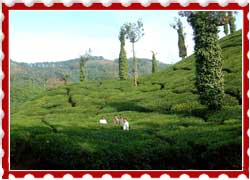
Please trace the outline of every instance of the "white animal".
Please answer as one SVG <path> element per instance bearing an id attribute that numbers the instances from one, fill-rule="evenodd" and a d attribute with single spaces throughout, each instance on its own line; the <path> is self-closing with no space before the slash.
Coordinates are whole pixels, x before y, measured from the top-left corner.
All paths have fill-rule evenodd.
<path id="1" fill-rule="evenodd" d="M 128 132 L 129 128 L 129 124 L 127 120 L 126 119 L 123 125 L 123 130 L 127 130 Z"/>

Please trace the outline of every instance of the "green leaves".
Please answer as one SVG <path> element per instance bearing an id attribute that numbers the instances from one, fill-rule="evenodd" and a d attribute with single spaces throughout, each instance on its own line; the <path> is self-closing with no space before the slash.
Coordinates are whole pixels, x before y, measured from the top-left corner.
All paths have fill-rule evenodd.
<path id="1" fill-rule="evenodd" d="M 125 39 L 126 31 L 124 27 L 125 26 L 122 26 L 120 31 L 119 38 L 121 45 L 119 57 L 119 76 L 120 80 L 124 80 L 128 79 L 128 63 L 126 55 L 125 46 Z"/>
<path id="2" fill-rule="evenodd" d="M 83 82 L 85 79 L 85 66 L 86 62 L 90 59 L 91 53 L 91 49 L 89 48 L 82 57 L 81 55 L 80 58 L 80 82 Z"/>
<path id="3" fill-rule="evenodd" d="M 221 23 L 223 18 L 222 14 L 219 12 L 194 12 L 187 15 L 188 16 L 188 20 L 192 26 L 194 30 L 195 49 L 196 63 L 196 87 L 199 93 L 199 98 L 201 103 L 208 106 L 209 110 L 218 110 L 222 108 L 223 101 L 224 95 L 224 81 L 222 71 L 222 62 L 221 49 L 219 45 L 217 33 L 218 33 L 218 23 Z"/>
<path id="4" fill-rule="evenodd" d="M 179 57 L 184 58 L 188 55 L 187 54 L 185 43 L 185 40 L 183 31 L 183 27 L 182 23 L 180 19 L 177 20 L 177 19 L 174 20 L 176 21 L 175 24 L 171 24 L 170 26 L 176 30 L 177 30 L 178 36 L 178 41 L 179 53 Z"/>
<path id="5" fill-rule="evenodd" d="M 152 51 L 152 73 L 155 73 L 157 70 L 157 66 L 156 53 Z"/>
<path id="6" fill-rule="evenodd" d="M 235 23 L 235 19 L 233 15 L 233 12 L 231 11 L 228 12 L 228 17 L 230 29 L 230 33 L 234 33 L 236 29 Z"/>
<path id="7" fill-rule="evenodd" d="M 131 23 L 131 22 L 124 24 L 125 32 L 126 30 L 126 38 L 130 40 L 131 43 L 135 43 L 135 42 L 139 41 L 140 38 L 144 36 L 144 31 L 143 24 L 140 18 L 139 20 L 136 21 L 138 22 Z"/>

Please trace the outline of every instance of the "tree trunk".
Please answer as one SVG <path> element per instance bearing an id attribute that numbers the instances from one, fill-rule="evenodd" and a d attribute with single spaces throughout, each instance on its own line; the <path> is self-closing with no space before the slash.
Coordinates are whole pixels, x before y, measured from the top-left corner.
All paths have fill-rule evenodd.
<path id="1" fill-rule="evenodd" d="M 134 86 L 137 87 L 138 85 L 138 70 L 137 61 L 135 57 L 134 44 L 135 43 L 132 43 L 133 55 L 134 70 Z"/>

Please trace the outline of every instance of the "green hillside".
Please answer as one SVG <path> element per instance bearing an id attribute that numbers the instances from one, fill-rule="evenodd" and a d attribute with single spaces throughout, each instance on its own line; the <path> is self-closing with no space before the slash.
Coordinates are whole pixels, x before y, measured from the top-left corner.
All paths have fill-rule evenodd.
<path id="1" fill-rule="evenodd" d="M 80 74 L 79 71 L 79 59 L 56 62 L 27 63 L 19 63 L 11 60 L 10 65 L 11 93 L 12 111 L 16 111 L 22 103 L 26 101 L 34 98 L 47 89 L 51 89 L 55 88 L 64 84 L 62 77 L 67 74 L 69 77 L 68 81 L 71 83 L 78 83 Z M 86 80 L 105 80 L 118 79 L 118 61 L 117 59 L 113 61 L 105 59 L 101 56 L 91 56 L 90 60 L 86 64 Z M 138 58 L 139 75 L 143 75 L 150 74 L 152 67 L 152 60 L 143 58 Z M 132 59 L 128 59 L 129 71 L 129 76 L 132 76 L 133 63 Z M 164 69 L 167 65 L 163 63 L 158 62 L 160 69 Z"/>
<path id="2" fill-rule="evenodd" d="M 242 124 L 241 89 L 241 66 L 242 62 L 241 51 L 242 42 L 240 30 L 224 38 L 220 41 L 224 59 L 223 69 L 225 81 L 225 97 L 223 110 L 215 113 L 210 112 L 198 102 L 198 96 L 194 84 L 195 67 L 193 55 L 176 64 L 168 67 L 164 70 L 152 75 L 142 77 L 137 88 L 133 87 L 132 81 L 105 80 L 100 81 L 88 81 L 81 84 L 72 84 L 48 91 L 36 98 L 23 104 L 19 110 L 11 114 L 11 148 L 11 169 L 241 169 Z M 123 131 L 119 125 L 113 124 L 113 118 L 116 114 L 127 118 L 130 124 L 130 131 Z M 108 118 L 108 124 L 104 125 L 99 124 L 99 119 L 103 117 Z"/>

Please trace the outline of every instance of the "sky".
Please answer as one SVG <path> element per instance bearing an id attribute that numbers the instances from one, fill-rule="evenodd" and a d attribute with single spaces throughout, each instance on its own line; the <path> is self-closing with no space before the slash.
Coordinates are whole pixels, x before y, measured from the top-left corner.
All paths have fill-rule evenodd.
<path id="1" fill-rule="evenodd" d="M 77 58 L 90 48 L 93 56 L 102 56 L 107 59 L 113 60 L 119 58 L 120 44 L 118 37 L 120 28 L 125 22 L 134 22 L 141 18 L 144 25 L 144 35 L 135 45 L 135 49 L 136 57 L 141 58 L 152 58 L 151 50 L 157 53 L 157 60 L 168 64 L 177 62 L 181 59 L 178 56 L 178 36 L 176 31 L 169 25 L 174 22 L 174 18 L 178 16 L 178 11 L 150 10 L 122 10 L 69 10 L 39 10 L 11 10 L 9 17 L 9 41 L 10 57 L 13 61 L 30 63 L 41 62 L 51 62 L 67 60 Z M 186 22 L 185 18 L 182 18 L 184 29 L 188 56 L 192 54 L 194 45 L 191 26 Z M 236 29 L 242 29 L 242 13 L 240 10 L 236 17 Z M 128 58 L 132 56 L 132 44 L 127 40 L 125 46 Z M 218 36 L 222 37 L 225 35 L 221 32 Z"/>

